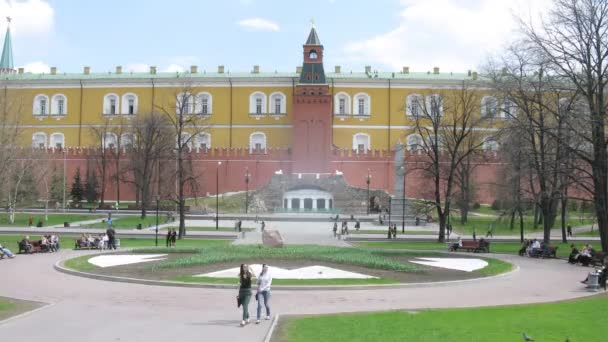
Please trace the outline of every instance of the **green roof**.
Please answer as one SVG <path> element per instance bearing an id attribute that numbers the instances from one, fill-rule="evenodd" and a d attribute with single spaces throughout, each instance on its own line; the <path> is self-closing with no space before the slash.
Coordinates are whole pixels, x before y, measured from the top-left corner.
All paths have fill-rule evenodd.
<path id="1" fill-rule="evenodd" d="M 12 45 L 10 33 L 10 27 L 8 27 L 6 32 L 3 49 L 1 58 L 0 59 L 0 70 L 12 70 L 13 68 L 13 62 Z"/>

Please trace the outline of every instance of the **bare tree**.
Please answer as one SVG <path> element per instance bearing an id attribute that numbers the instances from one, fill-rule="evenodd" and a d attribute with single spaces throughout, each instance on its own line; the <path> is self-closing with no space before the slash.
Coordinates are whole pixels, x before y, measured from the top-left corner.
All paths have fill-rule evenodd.
<path id="1" fill-rule="evenodd" d="M 603 252 L 608 252 L 608 156 L 606 134 L 606 89 L 608 81 L 608 2 L 601 0 L 555 0 L 554 5 L 547 18 L 541 25 L 534 25 L 531 21 L 520 20 L 520 25 L 528 46 L 546 61 L 548 70 L 563 79 L 565 85 L 584 102 L 588 118 L 585 129 L 577 132 L 589 145 L 591 150 L 566 148 L 591 169 L 592 188 L 587 189 L 593 196 Z"/>
<path id="2" fill-rule="evenodd" d="M 111 122 L 109 118 L 106 118 L 103 125 L 91 128 L 91 133 L 95 139 L 97 146 L 97 152 L 94 158 L 96 162 L 99 176 L 100 202 L 100 206 L 104 207 L 105 201 L 105 195 L 107 184 L 109 168 L 114 152 L 116 148 L 117 140 L 116 136 L 113 131 Z"/>
<path id="3" fill-rule="evenodd" d="M 190 153 L 193 148 L 200 148 L 205 145 L 204 137 L 205 127 L 202 123 L 202 118 L 209 114 L 208 99 L 194 94 L 192 88 L 186 84 L 176 93 L 172 103 L 165 104 L 157 107 L 165 116 L 170 125 L 173 135 L 176 141 L 174 152 L 176 164 L 175 174 L 176 184 L 176 189 L 173 199 L 177 206 L 179 217 L 179 231 L 178 235 L 180 239 L 185 235 L 185 215 L 187 191 L 195 195 L 199 186 L 198 177 L 194 172 L 192 164 L 192 154 Z"/>
<path id="4" fill-rule="evenodd" d="M 21 119 L 22 99 L 14 95 L 12 91 L 9 91 L 6 85 L 0 91 L 0 179 L 8 180 L 14 172 L 16 166 L 16 158 L 19 154 L 21 150 L 17 145 L 21 132 Z M 9 188 L 10 182 L 2 182 L 0 188 L 7 196 L 10 192 Z"/>
<path id="5" fill-rule="evenodd" d="M 479 149 L 482 143 L 477 129 L 480 123 L 479 110 L 479 96 L 477 91 L 473 90 L 467 82 L 463 82 L 459 88 L 445 94 L 429 94 L 424 98 L 420 97 L 408 102 L 408 109 L 415 121 L 414 129 L 421 139 L 413 146 L 408 140 L 408 148 L 417 149 L 423 153 L 424 161 L 418 164 L 433 181 L 434 197 L 434 203 L 439 223 L 439 230 L 438 241 L 442 243 L 445 239 L 446 225 L 451 208 L 456 176 L 456 171 L 466 159 Z"/>

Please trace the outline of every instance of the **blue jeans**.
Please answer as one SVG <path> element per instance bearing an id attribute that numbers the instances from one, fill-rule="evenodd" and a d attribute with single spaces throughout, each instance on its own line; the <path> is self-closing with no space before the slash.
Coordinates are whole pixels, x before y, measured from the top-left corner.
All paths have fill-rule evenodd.
<path id="1" fill-rule="evenodd" d="M 257 298 L 258 301 L 257 306 L 257 320 L 260 320 L 262 308 L 262 299 L 263 297 L 264 304 L 266 311 L 266 315 L 270 317 L 270 302 L 269 304 L 270 296 L 270 290 L 265 290 L 267 291 L 262 291 L 258 293 Z"/>

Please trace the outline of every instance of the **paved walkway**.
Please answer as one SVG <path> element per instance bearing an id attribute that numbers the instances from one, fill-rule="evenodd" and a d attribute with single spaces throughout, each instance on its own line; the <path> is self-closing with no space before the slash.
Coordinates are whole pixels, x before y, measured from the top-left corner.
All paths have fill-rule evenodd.
<path id="1" fill-rule="evenodd" d="M 253 324 L 244 328 L 239 328 L 240 314 L 235 306 L 235 290 L 162 287 L 100 281 L 72 276 L 55 271 L 51 266 L 58 260 L 91 252 L 63 250 L 57 254 L 21 255 L 14 259 L 0 261 L 3 280 L 0 284 L 0 293 L 4 296 L 50 303 L 46 308 L 0 324 L 0 335 L 9 340 L 22 338 L 24 330 L 32 340 L 49 340 L 49 332 L 62 327 L 61 341 L 167 341 L 186 340 L 233 341 L 237 340 L 262 341 L 271 323 L 265 321 L 259 326 Z M 471 281 L 431 285 L 419 285 L 397 289 L 311 291 L 273 290 L 272 308 L 275 313 L 296 314 L 332 313 L 377 310 L 461 307 L 545 302 L 575 298 L 590 295 L 579 282 L 590 269 L 570 265 L 560 260 L 543 260 L 501 255 L 497 258 L 513 262 L 520 270 L 500 277 Z M 285 231 L 289 234 L 289 227 L 283 227 Z"/>

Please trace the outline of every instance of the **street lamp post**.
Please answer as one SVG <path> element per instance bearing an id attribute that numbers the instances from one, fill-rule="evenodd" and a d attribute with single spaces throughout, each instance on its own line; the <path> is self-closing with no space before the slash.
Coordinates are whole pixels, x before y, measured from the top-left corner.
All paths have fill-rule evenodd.
<path id="1" fill-rule="evenodd" d="M 371 178 L 370 169 L 368 169 L 368 173 L 366 178 L 367 190 L 367 215 L 371 214 L 370 213 L 370 186 Z"/>
<path id="2" fill-rule="evenodd" d="M 249 200 L 248 193 L 248 186 L 250 178 L 250 174 L 248 170 L 248 167 L 246 167 L 245 176 L 246 191 L 245 206 L 245 213 L 248 214 L 248 204 Z"/>
<path id="3" fill-rule="evenodd" d="M 159 203 L 160 197 L 158 194 L 156 197 L 156 220 L 155 239 L 155 246 L 158 247 L 158 239 L 159 221 Z"/>
<path id="4" fill-rule="evenodd" d="M 221 170 L 219 170 L 222 163 L 221 161 L 218 161 L 216 175 L 216 230 L 219 230 L 219 171 Z"/>
<path id="5" fill-rule="evenodd" d="M 404 233 L 405 223 L 405 202 L 406 188 L 405 171 L 405 167 L 401 165 L 401 169 L 403 177 L 403 184 L 402 203 L 402 233 Z"/>

